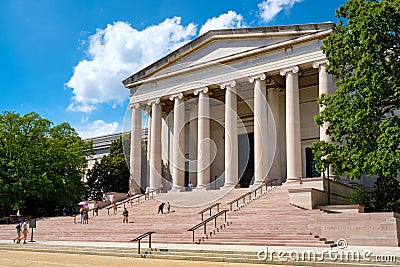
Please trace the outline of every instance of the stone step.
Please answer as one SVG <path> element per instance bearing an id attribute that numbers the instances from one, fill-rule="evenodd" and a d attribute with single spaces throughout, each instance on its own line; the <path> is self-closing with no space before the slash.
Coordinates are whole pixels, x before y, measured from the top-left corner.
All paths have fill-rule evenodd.
<path id="1" fill-rule="evenodd" d="M 0 250 L 27 251 L 42 252 L 53 253 L 51 252 L 88 255 L 105 256 L 111 256 L 135 258 L 161 259 L 178 260 L 193 261 L 191 260 L 214 262 L 247 263 L 252 264 L 256 263 L 260 264 L 289 265 L 294 265 L 330 266 L 334 267 L 341 266 L 397 266 L 396 263 L 391 264 L 389 263 L 381 262 L 374 256 L 368 259 L 359 258 L 361 259 L 355 262 L 347 261 L 339 261 L 325 256 L 323 258 L 321 252 L 315 251 L 315 257 L 311 257 L 309 261 L 304 260 L 294 261 L 287 260 L 283 261 L 276 253 L 272 254 L 270 253 L 263 259 L 264 254 L 254 251 L 247 251 L 243 250 L 239 251 L 215 250 L 211 249 L 207 250 L 203 249 L 155 249 L 141 248 L 141 254 L 137 254 L 137 248 L 132 243 L 132 248 L 122 247 L 110 247 L 104 246 L 100 247 L 78 246 L 62 246 L 50 245 L 30 244 L 26 245 L 4 244 L 0 244 Z M 308 259 L 306 254 L 306 259 Z"/>
<path id="2" fill-rule="evenodd" d="M 202 191 L 179 193 L 169 193 L 160 195 L 157 199 L 152 199 L 134 206 L 127 205 L 130 223 L 122 224 L 121 210 L 115 215 L 108 215 L 105 209 L 100 210 L 98 217 L 90 217 L 88 225 L 73 224 L 73 217 L 59 217 L 42 219 L 37 221 L 37 227 L 34 231 L 34 238 L 44 240 L 69 240 L 114 241 L 123 242 L 131 239 L 148 231 L 157 231 L 153 238 L 161 243 L 192 243 L 192 232 L 186 231 L 200 222 L 202 218 L 197 213 L 211 204 L 203 203 L 194 207 L 184 207 L 173 202 L 179 200 L 194 200 L 199 197 L 207 199 L 215 197 L 217 193 L 221 195 L 217 201 L 221 203 L 220 209 L 229 208 L 228 202 L 246 193 L 248 189 L 236 189 L 229 192 Z M 228 243 L 237 242 L 241 244 L 259 244 L 267 239 L 279 241 L 279 244 L 305 243 L 313 242 L 317 245 L 325 245 L 323 241 L 308 235 L 308 219 L 315 213 L 302 210 L 290 205 L 288 201 L 288 193 L 286 189 L 278 188 L 257 197 L 257 199 L 248 202 L 237 211 L 227 213 L 227 219 L 229 223 L 224 223 L 222 216 L 217 219 L 218 232 L 214 227 L 214 221 L 207 223 L 207 233 L 213 232 L 213 238 L 207 239 L 205 243 Z M 0 225 L 0 239 L 12 239 L 16 233 L 13 225 L 7 227 Z M 157 214 L 158 206 L 160 201 L 170 200 L 172 205 L 172 212 L 168 214 Z M 203 235 L 203 226 L 195 231 L 195 236 Z M 204 220 L 210 216 L 207 211 L 204 215 Z M 79 215 L 75 221 L 80 222 Z M 217 213 L 215 208 L 211 214 Z"/>

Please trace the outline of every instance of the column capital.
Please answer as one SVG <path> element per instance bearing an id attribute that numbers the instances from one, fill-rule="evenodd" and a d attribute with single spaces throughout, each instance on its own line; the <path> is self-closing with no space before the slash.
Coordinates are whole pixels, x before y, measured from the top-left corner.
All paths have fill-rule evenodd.
<path id="1" fill-rule="evenodd" d="M 134 109 L 143 108 L 143 105 L 142 104 L 138 102 L 139 103 L 130 103 L 128 106 L 129 109 Z"/>
<path id="2" fill-rule="evenodd" d="M 322 65 L 326 65 L 328 62 L 328 60 L 323 60 L 319 61 L 313 62 L 312 66 L 317 69 Z"/>
<path id="3" fill-rule="evenodd" d="M 144 114 L 146 115 L 150 115 L 151 113 L 151 108 L 150 107 L 146 107 L 144 110 Z"/>
<path id="4" fill-rule="evenodd" d="M 194 91 L 194 95 L 199 95 L 199 93 L 204 93 L 204 94 L 208 93 L 209 90 L 208 87 L 202 87 L 204 88 L 195 89 Z"/>
<path id="5" fill-rule="evenodd" d="M 225 88 L 230 87 L 232 88 L 236 87 L 237 83 L 234 79 L 233 81 L 225 83 L 220 85 L 220 89 L 227 89 Z"/>
<path id="6" fill-rule="evenodd" d="M 291 72 L 295 74 L 299 72 L 299 70 L 300 70 L 298 66 L 293 66 L 291 67 L 285 68 L 280 70 L 280 75 L 282 76 L 286 76 L 287 73 Z"/>
<path id="7" fill-rule="evenodd" d="M 175 98 L 182 99 L 183 97 L 183 93 L 182 92 L 177 94 L 171 95 L 170 94 L 169 98 L 172 102 Z"/>
<path id="8" fill-rule="evenodd" d="M 152 99 L 148 101 L 147 105 L 152 106 L 154 104 L 160 104 L 160 98 L 154 98 L 156 99 Z"/>
<path id="9" fill-rule="evenodd" d="M 252 76 L 249 77 L 249 83 L 254 83 L 254 81 L 259 79 L 260 80 L 265 80 L 267 77 L 265 73 L 260 73 L 262 74 L 259 74 Z"/>

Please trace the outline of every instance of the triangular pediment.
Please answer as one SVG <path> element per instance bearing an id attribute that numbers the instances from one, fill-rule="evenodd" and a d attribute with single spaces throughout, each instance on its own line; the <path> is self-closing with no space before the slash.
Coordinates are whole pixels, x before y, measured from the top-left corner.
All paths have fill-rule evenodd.
<path id="1" fill-rule="evenodd" d="M 229 57 L 243 55 L 261 48 L 277 46 L 282 43 L 289 40 L 295 40 L 307 35 L 311 35 L 321 31 L 332 30 L 335 25 L 330 22 L 328 23 L 282 26 L 220 30 L 213 30 L 197 38 L 147 67 L 123 81 L 125 86 L 150 77 L 155 77 L 174 72 L 190 67 L 220 61 Z"/>
<path id="2" fill-rule="evenodd" d="M 274 37 L 270 38 L 251 38 L 219 39 L 211 41 L 197 49 L 194 49 L 183 57 L 181 59 L 177 60 L 156 73 L 154 75 L 160 75 L 174 71 L 180 70 L 180 69 L 219 60 L 233 55 L 247 52 L 255 49 L 261 47 L 272 45 L 283 41 L 288 39 L 288 37 Z"/>

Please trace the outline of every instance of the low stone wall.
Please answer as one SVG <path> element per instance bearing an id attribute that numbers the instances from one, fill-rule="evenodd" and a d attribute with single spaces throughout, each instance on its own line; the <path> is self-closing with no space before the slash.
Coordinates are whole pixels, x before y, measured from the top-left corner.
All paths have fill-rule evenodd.
<path id="1" fill-rule="evenodd" d="M 352 194 L 355 189 L 347 185 L 331 180 L 330 183 L 330 194 L 328 192 L 328 179 L 317 178 L 319 179 L 304 179 L 304 182 L 302 184 L 292 185 L 287 185 L 289 193 L 289 199 L 290 203 L 303 208 L 308 209 L 313 209 L 317 206 L 332 205 L 346 205 L 350 204 L 350 198 Z M 330 195 L 330 204 L 329 201 L 329 195 Z"/>
<path id="2" fill-rule="evenodd" d="M 297 206 L 302 207 L 309 210 L 313 209 L 317 206 L 323 206 L 328 204 L 328 193 L 317 189 L 311 188 L 295 188 L 291 189 L 288 189 L 289 193 L 289 202 Z M 346 197 L 331 191 L 330 196 L 331 204 L 336 205 L 345 205 L 349 204 L 349 199 Z"/>
<path id="3" fill-rule="evenodd" d="M 336 181 L 330 180 L 330 189 L 331 193 L 336 194 L 334 195 L 340 196 L 341 201 L 345 200 L 346 203 L 349 203 L 349 199 L 350 199 L 353 193 L 356 189 L 355 188 L 348 185 L 344 184 L 339 181 Z M 328 181 L 327 179 L 323 179 L 323 190 L 326 192 L 328 192 Z M 331 204 L 335 204 L 337 203 L 333 203 Z"/>
<path id="4" fill-rule="evenodd" d="M 364 206 L 356 204 L 352 205 L 333 205 L 319 206 L 315 206 L 316 209 L 319 209 L 324 211 L 340 213 L 364 213 Z"/>
<path id="5" fill-rule="evenodd" d="M 400 215 L 392 212 L 383 212 L 381 213 L 342 213 L 316 214 L 311 218 L 309 220 L 309 229 L 312 234 L 317 234 L 329 240 L 337 241 L 339 239 L 345 239 L 348 245 L 365 246 L 383 246 L 398 247 L 400 244 Z"/>

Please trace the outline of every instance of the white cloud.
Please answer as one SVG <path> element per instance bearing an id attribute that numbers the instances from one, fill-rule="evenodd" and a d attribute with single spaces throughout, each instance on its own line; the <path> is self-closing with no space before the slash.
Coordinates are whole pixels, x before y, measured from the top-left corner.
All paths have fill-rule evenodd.
<path id="1" fill-rule="evenodd" d="M 304 0 L 266 0 L 259 4 L 258 5 L 260 15 L 264 22 L 268 22 L 272 20 L 276 15 L 284 9 L 289 9 L 296 3 L 302 2 Z"/>
<path id="2" fill-rule="evenodd" d="M 197 32 L 196 25 L 191 23 L 186 26 L 181 25 L 181 17 L 175 17 L 170 19 L 166 19 L 158 25 L 150 26 L 143 30 L 139 31 L 133 28 L 127 22 L 117 22 L 110 24 L 104 29 L 98 29 L 94 35 L 90 36 L 88 43 L 88 59 L 82 60 L 75 66 L 73 75 L 66 84 L 67 87 L 72 89 L 74 95 L 70 104 L 66 110 L 89 113 L 96 109 L 99 104 L 106 103 L 110 103 L 114 106 L 123 102 L 129 96 L 129 91 L 123 87 L 121 81 L 130 75 L 179 47 L 190 40 Z"/>
<path id="3" fill-rule="evenodd" d="M 201 35 L 209 31 L 209 30 L 220 29 L 239 28 L 243 27 L 243 19 L 242 15 L 236 13 L 236 12 L 232 11 L 228 11 L 228 12 L 217 17 L 213 17 L 213 18 L 207 20 L 203 25 L 200 30 L 199 35 Z"/>
<path id="4" fill-rule="evenodd" d="M 81 130 L 77 130 L 79 134 L 80 137 L 85 139 L 88 138 L 94 137 L 111 134 L 117 133 L 117 131 L 119 124 L 116 122 L 107 123 L 102 120 L 97 120 L 89 124 L 86 129 Z"/>

